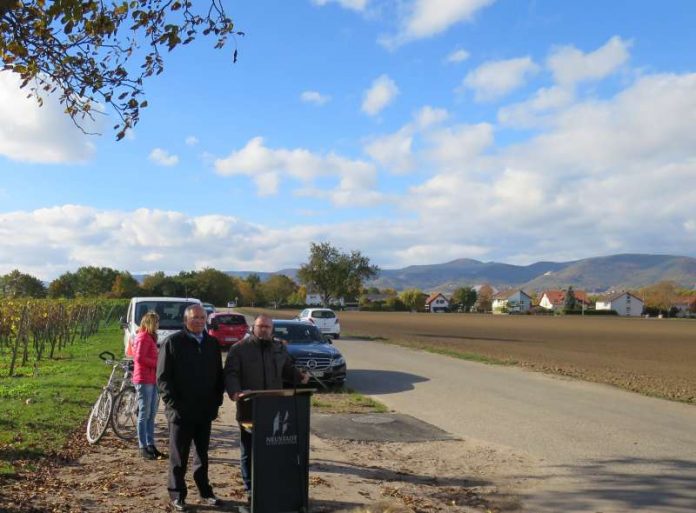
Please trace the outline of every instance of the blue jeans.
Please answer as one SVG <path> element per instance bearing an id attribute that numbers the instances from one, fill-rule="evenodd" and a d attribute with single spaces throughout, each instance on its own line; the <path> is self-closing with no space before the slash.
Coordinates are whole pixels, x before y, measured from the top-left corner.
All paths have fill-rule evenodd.
<path id="1" fill-rule="evenodd" d="M 137 430 L 139 447 L 143 448 L 154 445 L 154 435 L 155 417 L 158 407 L 159 399 L 156 384 L 135 384 L 138 402 L 138 407 Z"/>
<path id="2" fill-rule="evenodd" d="M 252 434 L 244 430 L 240 423 L 239 427 L 240 431 L 240 468 L 245 491 L 250 492 L 251 490 L 251 472 L 252 450 Z"/>

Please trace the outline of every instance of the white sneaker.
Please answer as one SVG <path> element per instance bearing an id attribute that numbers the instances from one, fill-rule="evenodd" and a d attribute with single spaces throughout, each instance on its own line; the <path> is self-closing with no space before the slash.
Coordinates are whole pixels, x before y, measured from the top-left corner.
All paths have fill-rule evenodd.
<path id="1" fill-rule="evenodd" d="M 221 505 L 221 501 L 215 495 L 211 495 L 206 497 L 201 497 L 201 502 L 211 506 L 217 506 Z"/>

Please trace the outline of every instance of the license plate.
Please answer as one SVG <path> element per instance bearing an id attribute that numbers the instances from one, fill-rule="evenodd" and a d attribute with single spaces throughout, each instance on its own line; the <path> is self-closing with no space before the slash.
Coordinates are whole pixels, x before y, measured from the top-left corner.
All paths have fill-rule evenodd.
<path id="1" fill-rule="evenodd" d="M 234 342 L 238 341 L 238 338 L 232 337 L 225 337 L 224 340 L 226 342 Z"/>
<path id="2" fill-rule="evenodd" d="M 312 371 L 312 374 L 310 374 L 314 377 L 320 378 L 324 376 L 324 371 Z"/>

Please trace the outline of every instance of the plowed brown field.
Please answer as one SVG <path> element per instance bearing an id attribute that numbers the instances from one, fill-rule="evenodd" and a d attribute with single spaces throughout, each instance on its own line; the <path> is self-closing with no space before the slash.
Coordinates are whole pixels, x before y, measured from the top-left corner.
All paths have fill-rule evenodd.
<path id="1" fill-rule="evenodd" d="M 536 370 L 608 384 L 645 394 L 696 404 L 696 320 L 654 319 L 581 316 L 526 316 L 381 312 L 339 312 L 343 336 L 383 338 L 388 342 L 460 355 L 474 359 L 480 356 L 508 362 Z M 291 317 L 297 313 L 271 312 L 276 317 Z"/>

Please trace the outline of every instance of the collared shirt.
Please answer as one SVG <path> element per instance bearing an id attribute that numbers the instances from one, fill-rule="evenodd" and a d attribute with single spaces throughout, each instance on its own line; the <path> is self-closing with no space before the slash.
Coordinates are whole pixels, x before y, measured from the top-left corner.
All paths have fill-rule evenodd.
<path id="1" fill-rule="evenodd" d="M 200 334 L 196 334 L 192 332 L 187 329 L 186 331 L 189 336 L 193 338 L 197 341 L 199 345 L 202 343 L 204 337 L 204 333 L 202 331 Z"/>

